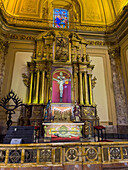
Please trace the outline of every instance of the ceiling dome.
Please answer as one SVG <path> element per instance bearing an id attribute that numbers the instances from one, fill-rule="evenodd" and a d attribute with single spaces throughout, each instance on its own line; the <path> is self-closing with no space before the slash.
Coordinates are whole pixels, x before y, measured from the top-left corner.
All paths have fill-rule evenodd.
<path id="1" fill-rule="evenodd" d="M 1 9 L 3 6 L 3 11 L 8 15 L 9 19 L 5 19 L 10 23 L 14 21 L 14 17 L 16 19 L 20 19 L 19 25 L 23 23 L 27 25 L 28 23 L 30 26 L 30 21 L 39 21 L 41 25 L 42 20 L 44 25 L 45 23 L 45 26 L 52 26 L 53 22 L 53 9 L 56 8 L 61 8 L 68 9 L 70 14 L 69 16 L 69 20 L 73 21 L 77 25 L 83 26 L 84 25 L 89 26 L 87 25 L 94 26 L 99 26 L 103 27 L 108 26 L 114 23 L 121 14 L 124 7 L 128 2 L 128 0 L 92 0 L 94 1 L 86 0 L 16 0 L 0 0 L 1 2 Z M 10 19 L 12 15 L 13 19 Z M 24 21 L 21 20 L 23 19 Z"/>

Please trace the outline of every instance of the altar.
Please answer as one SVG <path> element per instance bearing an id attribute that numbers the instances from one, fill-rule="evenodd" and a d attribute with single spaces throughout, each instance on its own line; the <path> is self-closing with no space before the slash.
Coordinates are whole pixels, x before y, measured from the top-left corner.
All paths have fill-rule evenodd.
<path id="1" fill-rule="evenodd" d="M 93 89 L 96 83 L 96 77 L 92 78 L 92 71 L 94 67 L 91 63 L 90 59 L 86 52 L 87 41 L 79 36 L 79 35 L 73 32 L 57 30 L 41 33 L 36 39 L 35 48 L 35 52 L 32 57 L 31 61 L 27 63 L 29 72 L 27 91 L 27 103 L 23 112 L 20 117 L 22 118 L 22 122 L 26 125 L 38 126 L 43 127 L 40 136 L 47 138 L 56 137 L 61 139 L 66 138 L 74 138 L 87 137 L 93 134 L 93 126 L 99 125 L 98 124 L 99 119 L 97 115 L 96 106 L 93 100 Z M 24 78 L 24 83 L 26 80 Z"/>
<path id="2" fill-rule="evenodd" d="M 52 135 L 54 135 L 60 137 L 82 137 L 82 128 L 84 125 L 84 123 L 42 123 L 42 124 L 44 128 L 44 137 L 52 137 Z"/>

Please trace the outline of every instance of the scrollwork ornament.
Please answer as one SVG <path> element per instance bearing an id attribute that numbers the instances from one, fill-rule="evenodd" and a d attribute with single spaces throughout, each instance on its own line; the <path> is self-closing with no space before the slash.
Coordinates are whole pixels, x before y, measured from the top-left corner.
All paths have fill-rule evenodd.
<path id="1" fill-rule="evenodd" d="M 88 115 L 90 112 L 88 110 L 84 109 L 84 112 L 85 116 L 89 116 Z"/>
<path id="2" fill-rule="evenodd" d="M 24 73 L 22 75 L 23 81 L 26 87 L 29 87 L 30 83 L 29 77 Z"/>
<path id="3" fill-rule="evenodd" d="M 97 78 L 95 77 L 91 80 L 92 82 L 92 88 L 94 88 L 95 87 Z"/>

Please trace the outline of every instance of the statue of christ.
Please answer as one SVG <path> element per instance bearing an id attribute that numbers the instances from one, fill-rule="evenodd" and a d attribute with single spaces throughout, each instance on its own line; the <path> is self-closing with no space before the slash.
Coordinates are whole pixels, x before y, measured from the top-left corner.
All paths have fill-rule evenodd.
<path id="1" fill-rule="evenodd" d="M 65 81 L 71 81 L 71 79 L 65 79 L 65 75 L 64 77 L 62 72 L 60 72 L 60 76 L 57 77 L 57 79 L 53 78 L 53 80 L 57 81 L 59 85 L 60 95 L 60 102 L 62 102 L 63 94 L 63 86 L 65 83 Z"/>

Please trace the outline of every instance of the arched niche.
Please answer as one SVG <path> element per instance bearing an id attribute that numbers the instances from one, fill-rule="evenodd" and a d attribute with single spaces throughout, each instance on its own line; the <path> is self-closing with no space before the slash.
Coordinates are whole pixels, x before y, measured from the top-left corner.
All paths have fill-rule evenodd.
<path id="1" fill-rule="evenodd" d="M 52 78 L 52 103 L 71 103 L 71 73 L 67 70 L 63 68 L 58 68 L 60 69 L 56 69 L 53 73 Z"/>
<path id="2" fill-rule="evenodd" d="M 80 23 L 81 19 L 81 7 L 80 2 L 77 2 L 80 0 L 65 0 L 67 1 L 63 0 L 44 0 L 46 1 L 42 1 L 41 5 L 40 10 L 42 14 L 41 18 L 46 19 L 44 20 L 48 19 L 49 21 L 49 26 L 53 26 L 53 12 L 54 8 L 56 8 L 65 9 L 69 11 L 69 27 L 71 28 L 73 27 L 73 23 Z"/>

